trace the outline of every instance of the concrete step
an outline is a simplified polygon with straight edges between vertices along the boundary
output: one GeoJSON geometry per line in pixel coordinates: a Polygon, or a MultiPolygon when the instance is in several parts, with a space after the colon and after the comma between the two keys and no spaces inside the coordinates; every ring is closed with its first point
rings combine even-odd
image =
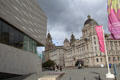
{"type": "Polygon", "coordinates": [[[39,80],[60,80],[60,79],[64,74],[64,72],[54,72],[53,74],[53,71],[50,75],[50,72],[48,76],[48,74],[43,76],[38,79],[39,80]]]}
{"type": "Polygon", "coordinates": [[[58,75],[48,75],[50,76],[45,76],[38,79],[39,80],[59,80],[58,77],[58,75]]]}

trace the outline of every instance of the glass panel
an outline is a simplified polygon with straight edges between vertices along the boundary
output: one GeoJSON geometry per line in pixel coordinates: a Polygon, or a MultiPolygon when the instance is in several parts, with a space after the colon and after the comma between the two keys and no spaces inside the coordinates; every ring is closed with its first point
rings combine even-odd
{"type": "Polygon", "coordinates": [[[1,34],[1,42],[7,44],[8,44],[9,40],[9,39],[8,26],[7,24],[3,23],[2,22],[2,27],[1,31],[2,29],[1,34]]]}
{"type": "Polygon", "coordinates": [[[31,51],[32,53],[33,49],[32,39],[29,39],[29,45],[30,43],[29,47],[29,51],[31,51]]]}
{"type": "Polygon", "coordinates": [[[27,51],[28,51],[28,47],[29,45],[28,42],[29,44],[28,37],[27,36],[24,36],[24,48],[23,49],[27,51]]]}
{"type": "Polygon", "coordinates": [[[13,32],[16,30],[11,27],[9,27],[9,45],[14,46],[14,37],[15,33],[13,32]]]}
{"type": "Polygon", "coordinates": [[[38,54],[37,53],[37,49],[35,48],[37,48],[37,44],[38,43],[34,42],[34,53],[38,54]]]}
{"type": "Polygon", "coordinates": [[[35,41],[33,41],[33,53],[35,53],[35,41]]]}
{"type": "Polygon", "coordinates": [[[13,27],[14,26],[9,25],[5,22],[1,20],[0,21],[0,43],[2,43],[13,46],[20,49],[25,49],[23,50],[29,51],[35,53],[37,53],[36,48],[37,44],[34,40],[27,36],[23,33],[13,27]]]}
{"type": "Polygon", "coordinates": [[[2,23],[0,19],[0,43],[1,41],[1,32],[2,26],[1,25],[2,23]]]}
{"type": "Polygon", "coordinates": [[[23,44],[24,36],[22,33],[18,32],[17,39],[17,47],[21,49],[23,48],[23,44]]]}

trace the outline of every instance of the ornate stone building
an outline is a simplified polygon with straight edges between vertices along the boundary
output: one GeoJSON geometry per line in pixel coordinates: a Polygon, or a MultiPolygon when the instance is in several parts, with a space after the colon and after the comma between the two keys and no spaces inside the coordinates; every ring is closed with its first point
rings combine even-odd
{"type": "Polygon", "coordinates": [[[45,51],[43,52],[44,56],[44,62],[48,60],[49,60],[49,51],[55,48],[55,46],[52,41],[52,38],[50,33],[47,34],[47,35],[45,47],[45,51]]]}
{"type": "Polygon", "coordinates": [[[46,43],[45,50],[43,54],[44,54],[45,61],[44,62],[50,59],[51,60],[53,60],[56,64],[57,65],[64,66],[64,47],[62,46],[55,46],[52,41],[52,38],[49,32],[46,39],[46,43]]]}
{"type": "Polygon", "coordinates": [[[55,48],[55,46],[52,41],[52,38],[50,33],[47,34],[46,43],[45,49],[46,51],[54,48],[55,48]]]}
{"type": "MultiPolygon", "coordinates": [[[[74,38],[73,35],[74,37],[73,33],[71,36],[70,43],[69,40],[65,39],[64,44],[64,48],[66,49],[64,54],[65,66],[67,67],[71,66],[75,66],[75,64],[78,60],[82,60],[86,66],[92,67],[96,66],[100,66],[102,64],[106,65],[105,54],[100,52],[99,47],[98,39],[96,33],[95,29],[94,29],[97,24],[98,26],[98,23],[93,19],[89,16],[88,15],[88,19],[85,21],[84,26],[82,30],[82,34],[83,34],[81,38],[79,40],[74,38]],[[71,39],[73,38],[76,40],[71,39]]],[[[111,64],[115,63],[119,64],[120,62],[120,40],[112,40],[108,34],[105,34],[105,39],[107,47],[108,57],[109,55],[109,60],[111,64]]]]}
{"type": "MultiPolygon", "coordinates": [[[[98,39],[96,34],[95,27],[95,26],[99,24],[93,19],[89,16],[88,15],[88,19],[85,21],[82,31],[82,37],[80,39],[76,39],[74,35],[75,34],[72,34],[70,40],[67,39],[67,37],[64,41],[64,46],[60,48],[64,50],[62,52],[64,57],[63,61],[66,68],[67,67],[75,66],[75,64],[78,60],[82,60],[83,61],[85,66],[93,67],[98,66],[100,66],[102,64],[106,65],[105,54],[100,52],[99,47],[98,39]]],[[[120,62],[120,40],[113,40],[109,37],[111,36],[107,34],[105,34],[105,41],[107,46],[107,50],[109,58],[109,60],[111,64],[115,63],[119,64],[120,62]]],[[[55,54],[60,54],[58,53],[57,52],[56,47],[47,51],[47,54],[52,55],[55,54]]],[[[49,58],[56,61],[55,59],[52,59],[56,56],[54,55],[54,57],[53,56],[49,56],[49,58]]],[[[57,56],[56,57],[57,59],[57,56]]]]}

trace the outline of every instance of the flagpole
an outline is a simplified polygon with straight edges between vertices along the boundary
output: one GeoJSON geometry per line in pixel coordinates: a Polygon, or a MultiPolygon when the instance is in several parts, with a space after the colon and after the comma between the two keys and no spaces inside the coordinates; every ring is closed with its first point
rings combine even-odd
{"type": "Polygon", "coordinates": [[[108,71],[107,75],[106,73],[106,78],[115,78],[114,74],[111,74],[111,72],[109,66],[108,54],[107,53],[106,43],[105,40],[106,42],[104,32],[104,30],[102,26],[104,39],[105,52],[106,56],[106,60],[108,71]]]}

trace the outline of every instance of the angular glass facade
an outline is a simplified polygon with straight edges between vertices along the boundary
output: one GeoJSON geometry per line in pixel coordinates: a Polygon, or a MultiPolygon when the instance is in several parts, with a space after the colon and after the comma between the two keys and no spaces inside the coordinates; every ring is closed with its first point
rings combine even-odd
{"type": "Polygon", "coordinates": [[[1,19],[0,20],[0,43],[6,44],[14,47],[28,51],[35,53],[37,53],[36,49],[37,45],[37,42],[35,41],[31,38],[26,35],[22,32],[18,30],[4,21],[1,19]]]}

